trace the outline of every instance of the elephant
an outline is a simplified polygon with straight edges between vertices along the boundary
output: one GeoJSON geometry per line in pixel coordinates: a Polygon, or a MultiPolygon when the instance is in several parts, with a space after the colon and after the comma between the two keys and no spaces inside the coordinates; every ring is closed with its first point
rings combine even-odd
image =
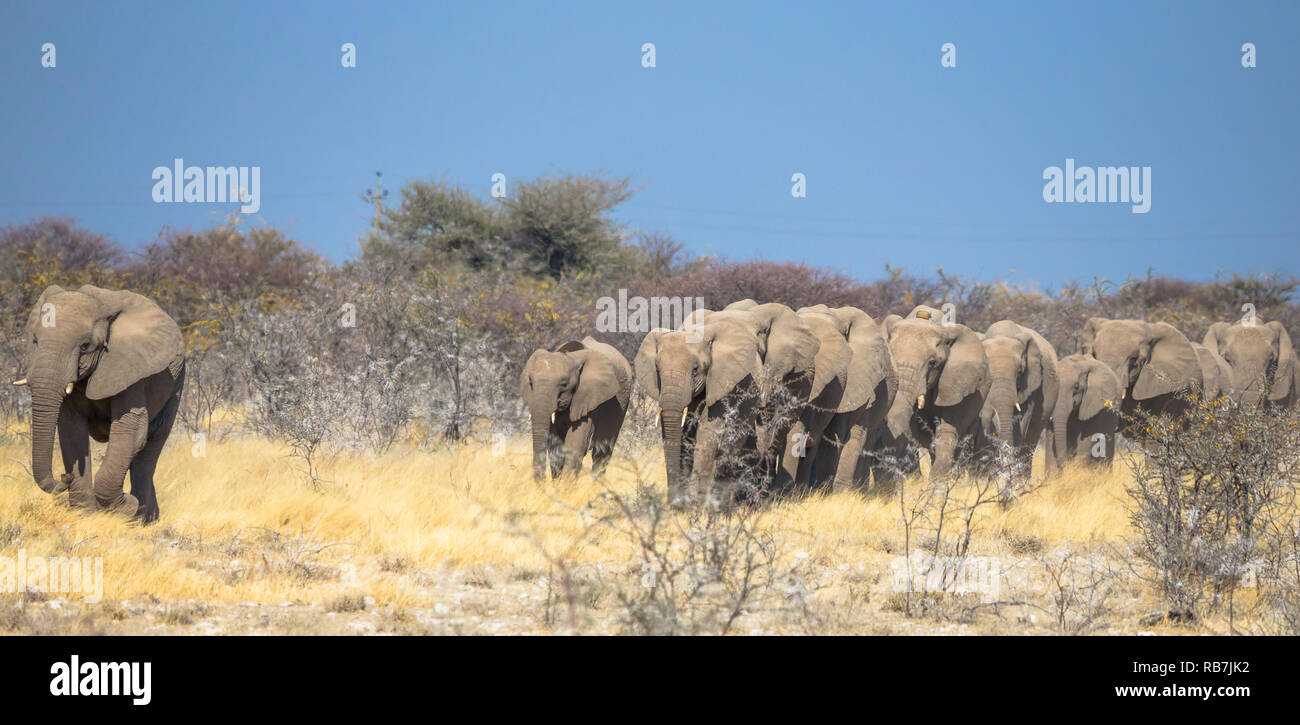
{"type": "Polygon", "coordinates": [[[1122,391],[1120,381],[1109,367],[1094,358],[1079,354],[1073,354],[1058,360],[1059,384],[1059,396],[1053,410],[1054,456],[1058,470],[1069,458],[1083,455],[1083,451],[1097,452],[1096,443],[1105,443],[1100,456],[1090,455],[1088,459],[1110,465],[1113,460],[1119,423],[1118,406],[1122,391]],[[1097,440],[1096,435],[1103,435],[1103,439],[1097,440]]]}
{"type": "Polygon", "coordinates": [[[1189,340],[1173,326],[1162,322],[1155,323],[1138,320],[1111,320],[1095,317],[1088,320],[1081,336],[1081,351],[1105,364],[1116,374],[1121,386],[1121,412],[1127,416],[1138,410],[1153,414],[1165,412],[1176,415],[1185,413],[1186,404],[1177,397],[1180,392],[1200,392],[1203,388],[1203,378],[1199,359],[1189,340]]]}
{"type": "MultiPolygon", "coordinates": [[[[752,320],[742,314],[720,313],[705,314],[686,329],[674,331],[660,328],[650,331],[641,343],[634,364],[636,380],[645,392],[659,403],[669,501],[678,502],[688,493],[686,483],[692,476],[711,486],[719,470],[718,455],[721,447],[737,448],[754,437],[754,417],[759,398],[758,383],[764,369],[752,320]]],[[[729,459],[723,473],[733,473],[738,463],[729,459]]]]}
{"type": "MultiPolygon", "coordinates": [[[[956,461],[960,444],[976,434],[980,413],[992,385],[987,357],[976,333],[964,325],[948,324],[909,315],[909,318],[891,318],[886,326],[891,356],[898,376],[898,391],[886,417],[887,433],[884,450],[901,461],[904,473],[916,465],[907,452],[908,437],[931,449],[932,461],[930,476],[934,478],[947,475],[956,461]]],[[[897,481],[897,471],[878,466],[875,478],[890,489],[897,481]]]]}
{"type": "Polygon", "coordinates": [[[1300,368],[1290,336],[1284,326],[1275,320],[1264,324],[1255,319],[1254,324],[1216,322],[1212,325],[1202,341],[1205,346],[1221,355],[1230,370],[1230,381],[1224,392],[1238,402],[1262,405],[1265,400],[1274,405],[1286,407],[1294,403],[1300,395],[1300,368]]]}
{"type": "Polygon", "coordinates": [[[775,488],[784,488],[797,479],[801,453],[806,441],[802,416],[817,386],[815,369],[822,342],[812,327],[787,306],[777,303],[760,304],[746,298],[730,304],[718,314],[750,327],[756,336],[762,368],[758,383],[760,397],[753,445],[775,488]]]}
{"type": "MultiPolygon", "coordinates": [[[[1010,320],[1002,320],[988,327],[982,342],[992,378],[990,391],[981,412],[981,432],[991,433],[1011,448],[1021,476],[1028,477],[1034,452],[1042,435],[1047,430],[1050,442],[1053,410],[1058,400],[1059,384],[1056,353],[1052,345],[1036,331],[1010,320]]],[[[1047,470],[1054,466],[1052,444],[1045,445],[1047,470]]]]}
{"type": "Polygon", "coordinates": [[[1231,369],[1217,351],[1199,343],[1191,342],[1192,347],[1196,354],[1202,375],[1202,394],[1205,400],[1210,401],[1216,400],[1227,393],[1231,383],[1231,369]]]}
{"type": "Polygon", "coordinates": [[[158,458],[169,435],[178,410],[185,377],[185,358],[181,332],[172,318],[148,298],[129,290],[106,290],[86,284],[73,292],[51,285],[42,294],[30,314],[25,331],[27,345],[27,377],[13,383],[31,387],[32,474],[39,487],[48,494],[68,491],[68,502],[79,508],[113,510],[148,525],[159,518],[159,507],[153,478],[158,458]],[[108,443],[106,453],[92,480],[89,438],[108,443]],[[53,478],[52,459],[56,428],[66,474],[57,480],[53,478]],[[131,493],[124,492],[124,481],[129,471],[131,493]]]}
{"type": "Polygon", "coordinates": [[[865,489],[869,485],[871,466],[862,464],[862,459],[875,447],[884,428],[883,423],[897,392],[898,380],[883,329],[866,313],[854,307],[827,308],[824,304],[800,309],[797,314],[826,314],[831,318],[849,347],[851,355],[844,392],[833,417],[824,432],[822,444],[816,450],[811,476],[814,483],[830,479],[836,491],[854,486],[865,489]]]}
{"type": "Polygon", "coordinates": [[[581,470],[583,457],[591,450],[593,476],[601,476],[611,457],[628,408],[632,386],[632,370],[625,357],[612,346],[586,336],[581,342],[569,341],[550,351],[539,349],[533,352],[526,363],[520,379],[520,393],[531,414],[533,450],[533,473],[536,480],[545,478],[548,457],[552,476],[557,478],[566,470],[575,475],[581,470]]]}

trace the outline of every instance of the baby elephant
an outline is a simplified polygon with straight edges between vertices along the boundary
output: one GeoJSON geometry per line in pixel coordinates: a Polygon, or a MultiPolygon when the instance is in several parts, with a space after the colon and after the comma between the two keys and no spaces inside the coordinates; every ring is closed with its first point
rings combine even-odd
{"type": "Polygon", "coordinates": [[[521,396],[531,412],[535,479],[544,479],[548,458],[552,476],[557,477],[566,470],[575,475],[581,470],[582,460],[591,449],[593,475],[600,475],[607,465],[625,417],[632,387],[632,373],[628,361],[612,346],[587,337],[580,342],[568,341],[553,351],[538,349],[529,358],[522,373],[520,384],[521,396]]]}
{"type": "Polygon", "coordinates": [[[1054,440],[1049,444],[1054,445],[1055,457],[1058,467],[1072,457],[1084,457],[1094,462],[1110,465],[1114,457],[1116,432],[1119,424],[1118,409],[1122,392],[1118,377],[1104,364],[1093,358],[1075,354],[1063,358],[1058,362],[1059,380],[1059,396],[1053,412],[1054,440]]]}

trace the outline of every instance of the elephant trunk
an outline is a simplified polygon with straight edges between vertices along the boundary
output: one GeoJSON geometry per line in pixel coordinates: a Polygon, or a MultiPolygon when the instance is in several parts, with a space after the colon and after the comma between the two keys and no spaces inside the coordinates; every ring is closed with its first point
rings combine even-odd
{"type": "Polygon", "coordinates": [[[1019,446],[1019,442],[1016,438],[1016,429],[1014,416],[1018,395],[1013,385],[1008,381],[1003,380],[995,383],[990,393],[989,398],[992,407],[998,417],[997,433],[999,438],[1004,444],[1014,448],[1019,446]]]}
{"type": "Polygon", "coordinates": [[[897,370],[899,385],[898,390],[887,416],[887,426],[891,437],[896,440],[903,438],[909,433],[912,418],[916,411],[917,398],[926,392],[926,382],[923,370],[917,366],[898,365],[897,370]]]}
{"type": "Polygon", "coordinates": [[[684,380],[672,381],[668,379],[660,397],[661,409],[661,424],[664,440],[664,452],[666,465],[668,497],[670,501],[680,496],[683,491],[682,426],[690,399],[689,387],[684,380]]]}
{"type": "Polygon", "coordinates": [[[533,461],[533,472],[535,481],[545,479],[549,455],[551,418],[554,414],[555,408],[554,400],[549,404],[536,398],[530,402],[530,409],[532,421],[533,461]]]}
{"type": "Polygon", "coordinates": [[[1062,381],[1053,414],[1054,441],[1055,449],[1054,454],[1058,469],[1063,466],[1067,453],[1067,431],[1069,419],[1074,414],[1072,386],[1062,381]]]}
{"type": "Polygon", "coordinates": [[[38,486],[47,493],[56,493],[61,482],[54,479],[52,471],[52,461],[54,441],[68,382],[75,377],[75,372],[60,374],[68,366],[60,365],[54,354],[46,354],[34,363],[29,374],[32,399],[31,416],[32,474],[38,486]]]}

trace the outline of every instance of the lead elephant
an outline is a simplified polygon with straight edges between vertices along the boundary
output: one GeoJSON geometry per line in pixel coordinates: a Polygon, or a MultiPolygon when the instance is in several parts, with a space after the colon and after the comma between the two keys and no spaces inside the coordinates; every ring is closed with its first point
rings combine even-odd
{"type": "Polygon", "coordinates": [[[758,350],[758,340],[751,326],[729,314],[712,313],[678,331],[656,329],[645,335],[634,362],[636,380],[646,393],[659,403],[669,501],[677,501],[688,494],[687,483],[692,476],[705,488],[711,488],[718,474],[733,476],[746,462],[730,458],[719,468],[718,455],[723,448],[735,452],[754,436],[754,414],[759,399],[757,382],[763,367],[758,350]]]}
{"type": "Polygon", "coordinates": [[[182,337],[175,321],[153,302],[135,292],[108,290],[86,285],[72,292],[53,285],[44,291],[29,316],[25,331],[27,346],[27,377],[14,383],[31,388],[32,475],[40,488],[49,494],[68,490],[71,505],[112,510],[151,523],[160,515],[153,477],[157,461],[171,430],[179,405],[185,370],[182,337]],[[92,484],[89,438],[109,444],[92,484]],[[65,471],[59,480],[52,478],[52,456],[56,427],[65,471]],[[124,482],[130,472],[131,493],[124,492],[124,482]]]}
{"type": "Polygon", "coordinates": [[[1053,411],[1054,440],[1053,445],[1057,469],[1067,460],[1078,457],[1109,465],[1113,460],[1119,423],[1118,407],[1121,394],[1121,383],[1111,369],[1096,359],[1079,354],[1073,354],[1058,360],[1059,384],[1059,395],[1053,411]]]}
{"type": "Polygon", "coordinates": [[[830,316],[851,351],[845,389],[835,413],[824,433],[822,443],[816,450],[811,477],[814,484],[831,480],[836,491],[853,486],[865,489],[870,481],[871,461],[875,459],[869,452],[876,446],[884,428],[884,419],[896,395],[898,382],[888,344],[883,331],[867,314],[854,307],[829,308],[823,305],[800,309],[799,314],[820,313],[830,316]]]}
{"type": "Polygon", "coordinates": [[[891,355],[898,377],[898,391],[886,419],[887,433],[882,452],[896,461],[894,465],[878,467],[874,473],[885,489],[892,488],[899,474],[915,469],[915,461],[908,451],[908,439],[930,449],[932,459],[931,478],[946,475],[957,461],[960,446],[967,444],[977,433],[979,415],[991,386],[988,362],[977,334],[965,326],[910,316],[906,318],[889,318],[885,327],[891,355]]]}
{"type": "MultiPolygon", "coordinates": [[[[1025,479],[1030,473],[1034,452],[1045,431],[1051,439],[1052,412],[1058,400],[1059,381],[1056,352],[1051,344],[1037,332],[1010,320],[1002,320],[987,328],[982,344],[988,361],[992,381],[989,394],[981,411],[981,430],[995,435],[997,440],[1008,447],[1014,462],[1018,478],[1025,479]]],[[[1047,447],[1046,465],[1048,470],[1054,467],[1052,445],[1047,447]]]]}
{"type": "Polygon", "coordinates": [[[1241,321],[1231,324],[1217,322],[1212,325],[1203,340],[1205,346],[1221,355],[1231,371],[1227,394],[1238,402],[1258,405],[1267,400],[1271,404],[1285,407],[1295,402],[1300,394],[1298,378],[1300,370],[1290,336],[1284,326],[1275,320],[1265,324],[1256,320],[1251,325],[1241,321]]]}
{"type": "Polygon", "coordinates": [[[1121,412],[1128,415],[1138,410],[1151,414],[1165,412],[1177,415],[1184,412],[1186,406],[1178,394],[1185,392],[1200,392],[1203,388],[1203,378],[1198,357],[1189,340],[1173,326],[1162,322],[1153,323],[1137,320],[1110,320],[1103,318],[1090,318],[1081,334],[1081,352],[1102,362],[1115,373],[1121,388],[1121,412]]]}
{"type": "Polygon", "coordinates": [[[587,337],[580,342],[570,340],[551,351],[539,349],[532,353],[521,374],[520,393],[531,413],[534,479],[544,479],[548,460],[552,476],[557,477],[566,470],[573,474],[580,472],[583,458],[591,450],[593,475],[599,476],[605,469],[611,456],[624,420],[632,389],[632,371],[626,359],[612,346],[587,337]]]}

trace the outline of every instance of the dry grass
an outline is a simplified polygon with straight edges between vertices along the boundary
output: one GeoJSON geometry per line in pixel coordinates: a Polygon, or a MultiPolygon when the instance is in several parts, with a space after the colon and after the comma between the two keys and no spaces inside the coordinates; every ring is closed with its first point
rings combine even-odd
{"type": "MultiPolygon", "coordinates": [[[[108,514],[86,515],[37,490],[26,470],[30,454],[25,442],[10,437],[0,448],[0,556],[15,556],[20,547],[30,555],[104,557],[105,603],[164,602],[163,624],[184,625],[197,617],[175,615],[173,604],[299,606],[320,614],[380,610],[387,621],[403,622],[405,609],[432,611],[448,599],[447,581],[472,597],[456,596],[458,613],[473,612],[484,621],[498,615],[491,595],[520,600],[517,614],[532,606],[522,600],[545,589],[551,558],[562,558],[575,567],[635,568],[638,554],[630,542],[582,513],[583,506],[607,489],[630,494],[640,481],[663,487],[662,463],[653,452],[637,462],[617,456],[603,483],[589,478],[538,484],[531,479],[530,456],[521,445],[498,457],[483,443],[436,451],[401,449],[378,456],[341,457],[323,465],[325,482],[312,487],[279,445],[259,439],[207,443],[205,458],[192,457],[189,443],[178,436],[161,459],[157,474],[162,519],[152,527],[141,527],[108,514]]],[[[888,586],[889,559],[903,552],[897,500],[839,492],[778,503],[762,514],[764,526],[776,536],[784,556],[804,558],[828,572],[850,572],[854,581],[869,581],[878,591],[888,586]]],[[[1113,543],[1128,532],[1124,493],[1128,474],[1119,464],[1112,472],[1074,468],[1013,506],[982,508],[972,551],[990,557],[1069,542],[1113,543]]],[[[308,622],[295,622],[287,631],[319,631],[308,622]]]]}

